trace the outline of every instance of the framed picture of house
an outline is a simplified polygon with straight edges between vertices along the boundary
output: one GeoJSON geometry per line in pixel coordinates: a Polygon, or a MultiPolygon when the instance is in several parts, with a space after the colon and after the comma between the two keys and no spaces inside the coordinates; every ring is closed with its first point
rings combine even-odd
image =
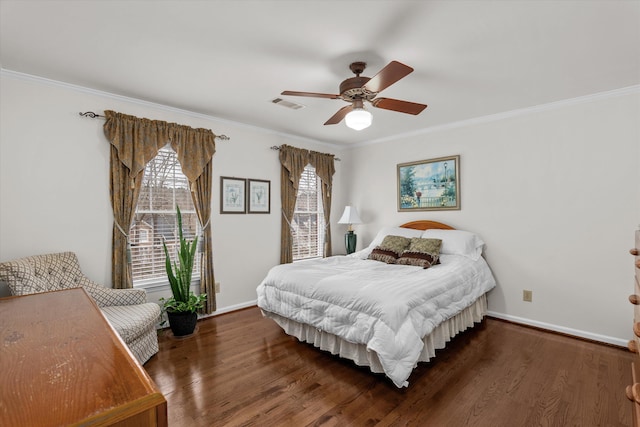
{"type": "Polygon", "coordinates": [[[266,180],[248,179],[247,201],[248,207],[248,213],[270,213],[270,181],[266,180]]]}
{"type": "Polygon", "coordinates": [[[460,210],[460,182],[459,175],[460,155],[397,164],[398,211],[456,210],[460,210]]]}
{"type": "Polygon", "coordinates": [[[242,178],[226,177],[221,177],[221,190],[220,195],[221,199],[220,204],[220,213],[222,214],[229,213],[242,214],[246,213],[246,199],[245,195],[246,191],[246,180],[242,178]]]}

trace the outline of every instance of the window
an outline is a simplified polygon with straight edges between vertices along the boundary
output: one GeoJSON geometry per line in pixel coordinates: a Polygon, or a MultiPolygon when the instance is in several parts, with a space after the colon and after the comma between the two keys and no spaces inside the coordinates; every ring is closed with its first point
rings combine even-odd
{"type": "MultiPolygon", "coordinates": [[[[186,176],[183,174],[175,152],[167,145],[159,151],[156,157],[147,164],[134,219],[130,231],[130,240],[132,264],[132,276],[134,286],[143,286],[167,281],[163,241],[165,241],[171,257],[175,257],[179,243],[179,237],[177,225],[176,205],[180,206],[185,237],[192,240],[199,235],[200,228],[186,176]]],[[[200,260],[197,256],[194,265],[194,277],[198,278],[200,269],[200,260]]]]}
{"type": "Polygon", "coordinates": [[[147,229],[140,229],[138,235],[137,234],[138,239],[138,243],[142,243],[141,244],[145,243],[149,243],[149,230],[147,229]]]}
{"type": "Polygon", "coordinates": [[[307,164],[302,174],[299,184],[297,195],[297,199],[292,223],[293,235],[293,261],[303,259],[323,256],[324,238],[324,218],[321,188],[321,181],[315,173],[315,168],[307,164]]]}

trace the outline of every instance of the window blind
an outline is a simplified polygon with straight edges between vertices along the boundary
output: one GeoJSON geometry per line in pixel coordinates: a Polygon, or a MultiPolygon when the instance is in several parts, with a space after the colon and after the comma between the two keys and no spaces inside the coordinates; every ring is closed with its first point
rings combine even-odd
{"type": "Polygon", "coordinates": [[[298,188],[296,204],[292,223],[293,233],[293,245],[292,250],[293,256],[293,260],[299,260],[308,258],[319,257],[323,256],[324,238],[324,217],[320,181],[315,172],[315,168],[308,164],[302,173],[298,188]]]}
{"type": "MultiPolygon", "coordinates": [[[[175,261],[179,243],[179,234],[176,211],[176,205],[180,207],[182,217],[184,237],[191,240],[200,235],[200,227],[191,195],[187,178],[182,172],[176,153],[168,145],[161,149],[155,158],[147,164],[133,222],[130,229],[130,240],[132,271],[134,287],[166,280],[165,255],[162,242],[166,243],[172,262],[175,261]]],[[[196,257],[193,274],[195,278],[199,277],[200,265],[200,257],[196,257]]]]}

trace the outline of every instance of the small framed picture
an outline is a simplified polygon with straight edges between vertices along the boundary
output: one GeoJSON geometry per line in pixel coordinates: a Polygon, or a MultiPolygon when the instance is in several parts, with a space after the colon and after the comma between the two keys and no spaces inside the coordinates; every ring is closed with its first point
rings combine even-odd
{"type": "Polygon", "coordinates": [[[242,178],[226,177],[221,177],[221,191],[220,195],[221,199],[220,204],[220,213],[223,214],[229,213],[242,214],[246,213],[245,192],[246,194],[246,180],[242,178]]]}
{"type": "Polygon", "coordinates": [[[247,195],[248,199],[248,213],[270,213],[270,181],[266,180],[248,179],[248,191],[247,195]]]}
{"type": "Polygon", "coordinates": [[[460,210],[460,174],[459,169],[460,155],[417,161],[408,163],[398,164],[397,169],[398,200],[397,201],[398,211],[456,210],[460,210]]]}

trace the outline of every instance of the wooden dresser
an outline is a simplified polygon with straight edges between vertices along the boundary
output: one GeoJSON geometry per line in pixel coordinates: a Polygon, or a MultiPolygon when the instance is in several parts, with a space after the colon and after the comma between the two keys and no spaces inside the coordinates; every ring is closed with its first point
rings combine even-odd
{"type": "Polygon", "coordinates": [[[632,364],[632,378],[633,384],[626,388],[626,395],[633,403],[633,426],[640,427],[640,332],[640,230],[635,231],[635,247],[629,251],[634,256],[635,272],[635,285],[634,292],[629,298],[630,302],[634,305],[634,321],[633,325],[634,339],[628,342],[629,350],[635,353],[639,356],[632,364]]]}
{"type": "Polygon", "coordinates": [[[165,398],[83,289],[68,290],[23,296],[0,298],[0,396],[0,418],[2,426],[128,426],[167,426],[167,407],[165,398]]]}

